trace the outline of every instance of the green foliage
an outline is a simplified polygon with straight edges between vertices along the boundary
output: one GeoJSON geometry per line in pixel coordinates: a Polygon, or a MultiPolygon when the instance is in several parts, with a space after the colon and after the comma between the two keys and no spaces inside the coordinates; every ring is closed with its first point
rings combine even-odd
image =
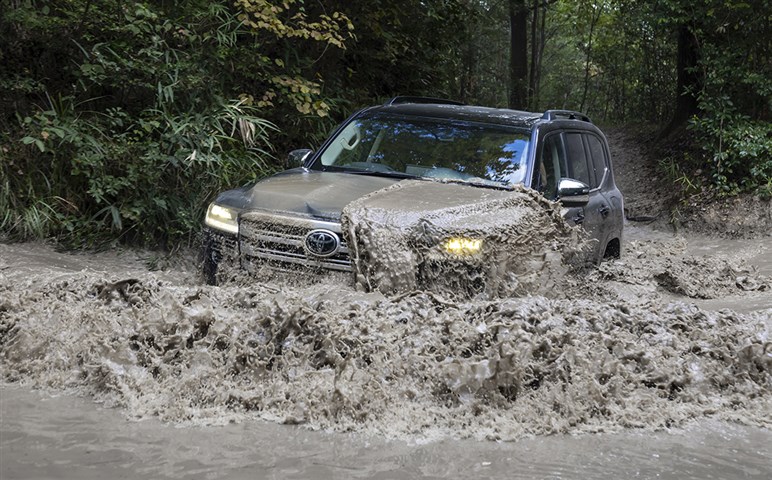
{"type": "Polygon", "coordinates": [[[689,129],[694,132],[697,143],[703,154],[697,167],[704,170],[710,175],[712,187],[724,196],[749,191],[767,192],[772,179],[772,125],[769,121],[772,103],[772,29],[769,16],[758,12],[770,12],[770,1],[758,0],[747,2],[728,2],[713,0],[702,0],[703,9],[698,16],[685,5],[678,11],[680,21],[688,21],[700,45],[697,72],[701,81],[700,90],[689,92],[696,96],[700,113],[690,121],[689,129]]]}
{"type": "Polygon", "coordinates": [[[345,48],[344,43],[352,37],[353,25],[346,15],[336,12],[331,15],[321,13],[315,21],[310,21],[302,0],[284,0],[280,2],[273,2],[266,0],[236,0],[236,4],[242,12],[239,16],[240,20],[252,28],[267,31],[277,38],[293,38],[310,39],[340,48],[345,48]]]}
{"type": "Polygon", "coordinates": [[[566,0],[555,2],[548,21],[554,28],[547,41],[552,47],[543,65],[545,84],[542,88],[540,108],[559,106],[583,110],[599,121],[647,121],[662,124],[664,138],[681,131],[683,126],[672,122],[679,98],[687,95],[695,97],[697,114],[690,122],[688,133],[691,144],[667,162],[665,172],[687,189],[712,188],[725,195],[761,189],[770,184],[770,113],[772,109],[772,21],[770,0],[731,1],[715,0],[602,1],[566,0]],[[681,91],[677,89],[678,58],[677,33],[684,27],[696,41],[696,66],[683,70],[697,79],[696,83],[681,91]],[[587,98],[580,97],[583,73],[589,85],[587,98]],[[709,181],[691,183],[690,178],[706,175],[709,181]]]}
{"type": "Polygon", "coordinates": [[[682,159],[676,159],[671,156],[662,159],[659,163],[660,168],[665,172],[670,181],[679,186],[684,196],[687,196],[699,192],[702,188],[702,183],[699,178],[693,176],[684,169],[682,159]]]}
{"type": "MultiPolygon", "coordinates": [[[[277,169],[284,151],[319,145],[333,127],[355,108],[402,94],[438,96],[494,106],[507,105],[510,37],[507,2],[475,2],[467,0],[392,0],[373,2],[285,0],[66,0],[18,0],[0,9],[0,140],[0,235],[16,238],[59,237],[79,246],[119,240],[153,245],[185,242],[197,233],[206,203],[220,190],[259,178],[277,169]]],[[[686,152],[662,165],[688,191],[708,186],[726,194],[750,190],[772,196],[772,155],[770,117],[772,106],[771,18],[769,0],[726,1],[722,0],[552,0],[519,2],[529,7],[530,108],[581,108],[599,122],[644,121],[667,125],[682,94],[693,95],[699,106],[687,132],[693,142],[686,152]],[[678,91],[678,32],[686,29],[696,40],[700,56],[691,72],[700,81],[687,91],[678,91]]]]}
{"type": "Polygon", "coordinates": [[[583,0],[559,0],[551,7],[546,25],[546,50],[542,68],[543,83],[537,109],[560,107],[581,110],[597,121],[665,122],[671,113],[675,97],[675,43],[671,26],[663,22],[661,2],[607,0],[599,2],[583,0]]]}
{"type": "Polygon", "coordinates": [[[21,120],[24,136],[15,148],[13,162],[3,163],[9,169],[0,172],[7,182],[0,203],[5,208],[0,227],[13,237],[26,238],[65,234],[71,244],[89,245],[120,237],[150,245],[183,240],[198,229],[207,201],[217,192],[238,182],[254,179],[267,171],[265,146],[272,125],[254,115],[254,109],[243,106],[237,101],[223,101],[204,111],[171,114],[159,109],[148,109],[138,118],[132,118],[120,108],[108,109],[104,114],[84,120],[88,116],[76,113],[71,99],[66,98],[58,102],[61,107],[43,111],[21,120]]]}
{"type": "MultiPolygon", "coordinates": [[[[751,121],[747,116],[728,113],[726,109],[722,109],[710,115],[705,115],[692,121],[690,127],[697,133],[700,145],[708,162],[706,166],[711,176],[713,185],[723,194],[734,194],[744,191],[753,191],[759,189],[769,190],[772,179],[772,125],[768,122],[751,121]]],[[[720,99],[711,99],[711,106],[725,105],[730,101],[727,96],[720,99]]]]}
{"type": "MultiPolygon", "coordinates": [[[[1,51],[2,61],[10,67],[0,72],[0,104],[8,106],[0,116],[2,156],[0,167],[0,230],[7,237],[21,239],[56,236],[73,245],[91,245],[118,240],[136,242],[152,246],[191,240],[200,227],[207,202],[219,191],[254,180],[276,170],[274,141],[278,130],[271,120],[301,113],[317,118],[328,115],[329,104],[323,101],[318,82],[304,80],[298,67],[284,65],[282,39],[294,37],[339,48],[350,33],[350,23],[338,13],[313,22],[306,14],[293,16],[286,30],[267,36],[244,23],[245,12],[227,2],[181,1],[166,2],[138,1],[121,4],[107,0],[77,0],[58,2],[25,0],[0,13],[0,37],[8,41],[11,48],[1,51]]],[[[242,7],[261,2],[242,2],[242,7]]]]}
{"type": "MultiPolygon", "coordinates": [[[[478,26],[485,25],[489,29],[496,28],[497,17],[488,15],[488,24],[483,23],[489,5],[463,0],[393,0],[376,3],[338,0],[324,3],[329,8],[334,8],[349,18],[354,26],[355,38],[346,42],[347,48],[314,61],[313,73],[324,71],[324,91],[333,92],[330,96],[340,99],[337,104],[346,107],[365,105],[396,95],[425,95],[455,98],[459,97],[458,76],[459,59],[468,39],[478,26]]],[[[308,2],[306,8],[316,8],[313,2],[308,2]]]]}

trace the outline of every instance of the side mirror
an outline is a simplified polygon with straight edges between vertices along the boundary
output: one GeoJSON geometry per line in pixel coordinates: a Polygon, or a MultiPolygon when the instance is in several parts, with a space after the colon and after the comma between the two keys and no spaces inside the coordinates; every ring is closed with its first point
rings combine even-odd
{"type": "Polygon", "coordinates": [[[287,160],[287,168],[291,169],[300,167],[304,166],[305,162],[313,152],[311,149],[297,149],[289,152],[287,160]]]}
{"type": "Polygon", "coordinates": [[[590,186],[580,181],[569,178],[561,178],[558,185],[558,199],[565,205],[583,205],[589,202],[589,196],[590,186]]]}

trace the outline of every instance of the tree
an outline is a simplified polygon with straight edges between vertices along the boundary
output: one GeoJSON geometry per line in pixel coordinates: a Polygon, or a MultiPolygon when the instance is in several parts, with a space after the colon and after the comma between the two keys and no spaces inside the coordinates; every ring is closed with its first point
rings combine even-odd
{"type": "Polygon", "coordinates": [[[528,19],[529,9],[526,0],[509,0],[510,47],[510,64],[509,97],[508,104],[510,108],[519,109],[528,109],[528,19]]]}
{"type": "Polygon", "coordinates": [[[604,6],[603,2],[595,3],[590,1],[588,7],[590,12],[589,29],[585,46],[585,58],[583,90],[581,102],[579,107],[580,111],[586,111],[586,105],[588,90],[590,86],[590,75],[592,63],[593,43],[595,30],[603,12],[604,6]]]}
{"type": "Polygon", "coordinates": [[[677,27],[677,50],[676,73],[677,77],[676,92],[676,103],[672,120],[667,130],[672,130],[683,124],[694,115],[698,113],[698,101],[697,96],[701,90],[703,84],[698,67],[699,63],[699,49],[698,40],[688,25],[682,24],[677,27]]]}

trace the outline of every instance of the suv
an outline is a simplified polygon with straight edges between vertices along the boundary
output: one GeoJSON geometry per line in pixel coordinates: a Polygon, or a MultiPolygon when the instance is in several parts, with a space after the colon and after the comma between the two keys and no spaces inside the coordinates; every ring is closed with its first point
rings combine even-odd
{"type": "MultiPolygon", "coordinates": [[[[453,101],[420,97],[397,97],[383,105],[361,109],[341,124],[317,151],[295,150],[289,154],[290,169],[250,185],[221,193],[209,207],[205,218],[204,271],[207,282],[216,283],[218,266],[229,257],[248,270],[256,263],[345,271],[355,270],[347,243],[350,239],[340,225],[345,206],[403,182],[427,181],[424,195],[431,195],[434,201],[457,206],[518,188],[518,184],[536,191],[548,199],[561,201],[563,217],[571,224],[581,224],[596,242],[591,259],[598,263],[605,257],[619,257],[623,225],[623,197],[615,185],[607,142],[601,131],[584,114],[557,109],[538,113],[464,105],[453,101]],[[466,189],[462,195],[438,195],[436,188],[460,188],[466,189]]],[[[445,247],[466,252],[480,248],[479,240],[455,239],[445,247]]],[[[400,204],[423,202],[422,196],[413,194],[410,200],[381,203],[381,208],[401,209],[400,204]]]]}

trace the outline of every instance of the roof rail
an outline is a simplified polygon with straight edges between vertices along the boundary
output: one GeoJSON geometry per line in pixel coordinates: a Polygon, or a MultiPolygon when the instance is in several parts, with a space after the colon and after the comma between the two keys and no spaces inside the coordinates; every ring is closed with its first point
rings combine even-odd
{"type": "Polygon", "coordinates": [[[567,110],[548,110],[543,113],[542,119],[548,120],[552,120],[560,117],[569,119],[574,120],[578,119],[589,123],[593,123],[592,122],[589,117],[579,112],[567,110]]]}
{"type": "Polygon", "coordinates": [[[463,103],[452,100],[431,97],[413,96],[397,96],[383,104],[388,106],[393,105],[412,103],[427,104],[463,105],[463,103]]]}

